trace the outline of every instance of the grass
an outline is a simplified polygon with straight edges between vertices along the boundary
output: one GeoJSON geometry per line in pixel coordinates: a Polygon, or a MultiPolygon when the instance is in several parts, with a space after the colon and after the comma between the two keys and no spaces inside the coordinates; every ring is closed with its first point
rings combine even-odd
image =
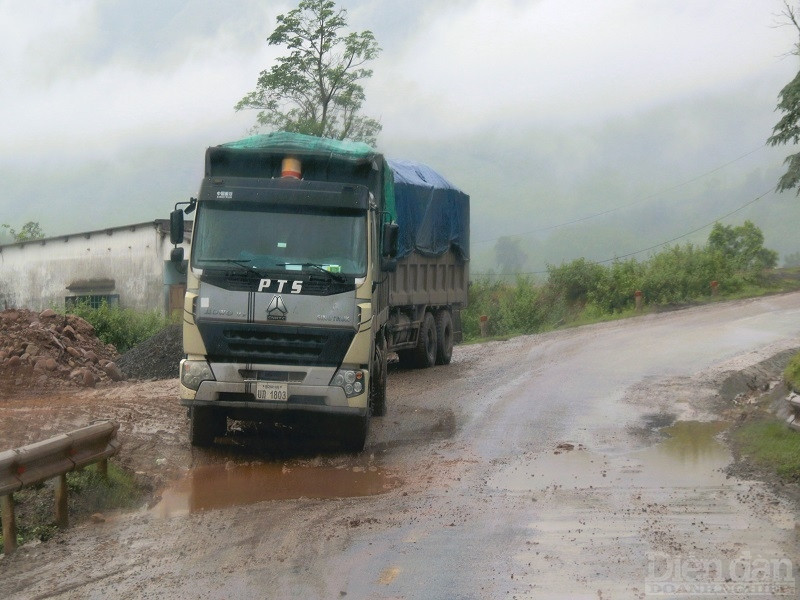
{"type": "Polygon", "coordinates": [[[754,462],[772,469],[784,480],[796,483],[800,482],[800,435],[788,428],[784,422],[770,419],[743,424],[734,434],[742,453],[747,455],[754,462]]]}
{"type": "MultiPolygon", "coordinates": [[[[614,311],[606,311],[594,304],[588,302],[583,306],[569,306],[562,297],[555,301],[556,306],[545,305],[539,308],[543,317],[536,322],[525,323],[522,327],[517,324],[507,324],[499,307],[498,297],[504,298],[507,311],[525,314],[527,307],[520,306],[517,301],[517,288],[523,286],[536,287],[531,281],[519,280],[514,284],[508,283],[491,284],[480,281],[470,287],[470,303],[464,314],[464,343],[468,344],[509,339],[518,336],[629,318],[662,311],[764,296],[800,290],[800,268],[772,270],[759,284],[746,283],[734,291],[722,292],[718,295],[699,296],[688,301],[673,303],[645,302],[642,312],[638,312],[631,306],[614,311]],[[490,318],[490,334],[484,338],[479,337],[475,323],[479,314],[487,314],[490,318]],[[487,299],[487,292],[494,292],[494,302],[487,299]]],[[[800,365],[798,365],[798,388],[800,392],[800,365]]]]}
{"type": "MultiPolygon", "coordinates": [[[[108,467],[108,480],[104,479],[93,466],[78,471],[67,473],[68,498],[70,523],[80,522],[92,514],[110,510],[134,508],[139,504],[144,492],[131,475],[110,461],[108,467]]],[[[25,488],[13,494],[17,525],[17,543],[20,545],[36,539],[46,542],[59,530],[54,521],[54,479],[37,485],[25,488]]],[[[3,543],[3,536],[0,532],[0,547],[3,543]]]]}
{"type": "Polygon", "coordinates": [[[800,352],[791,358],[784,372],[784,377],[787,382],[793,391],[797,392],[800,391],[800,352]]]}

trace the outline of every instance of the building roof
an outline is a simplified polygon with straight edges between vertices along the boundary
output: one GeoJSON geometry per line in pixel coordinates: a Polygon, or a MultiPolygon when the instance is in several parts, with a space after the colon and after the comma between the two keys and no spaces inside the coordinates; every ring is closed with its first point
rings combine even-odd
{"type": "MultiPolygon", "coordinates": [[[[116,232],[127,231],[134,231],[137,229],[145,227],[152,227],[159,231],[162,235],[169,235],[170,231],[170,223],[169,219],[156,219],[151,221],[87,231],[48,237],[34,240],[30,240],[0,244],[0,252],[3,248],[12,247],[22,247],[29,244],[38,243],[44,244],[51,241],[67,241],[72,238],[85,237],[87,239],[94,235],[101,234],[112,235],[116,232]]],[[[193,220],[186,220],[185,224],[184,241],[188,243],[191,235],[193,224],[193,220]]]]}

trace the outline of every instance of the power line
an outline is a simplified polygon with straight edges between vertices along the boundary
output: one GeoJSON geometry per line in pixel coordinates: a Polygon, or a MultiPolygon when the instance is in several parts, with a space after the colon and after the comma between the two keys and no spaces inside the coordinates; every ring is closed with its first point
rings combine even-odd
{"type": "MultiPolygon", "coordinates": [[[[622,255],[607,259],[596,261],[588,261],[594,264],[602,264],[617,261],[623,259],[664,246],[699,232],[737,213],[758,201],[774,191],[771,189],[757,197],[749,201],[735,209],[717,218],[712,221],[681,235],[655,245],[622,255]]],[[[548,274],[547,270],[543,271],[538,271],[514,273],[513,275],[527,275],[548,274]]]]}
{"type": "Polygon", "coordinates": [[[520,237],[552,230],[562,227],[579,223],[602,216],[640,204],[660,195],[674,190],[699,180],[723,169],[728,166],[745,158],[767,146],[766,143],[758,147],[709,171],[699,175],[643,197],[631,203],[613,208],[603,211],[553,225],[535,229],[524,232],[506,235],[495,238],[475,241],[471,244],[479,244],[488,243],[496,241],[502,237],[520,237]]]}

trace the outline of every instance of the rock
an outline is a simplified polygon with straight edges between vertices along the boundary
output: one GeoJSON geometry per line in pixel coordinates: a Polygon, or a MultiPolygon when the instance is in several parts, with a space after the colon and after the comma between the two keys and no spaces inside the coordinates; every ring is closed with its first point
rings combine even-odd
{"type": "Polygon", "coordinates": [[[125,379],[124,375],[117,365],[113,362],[107,362],[102,368],[105,373],[114,381],[121,381],[125,379]]]}
{"type": "Polygon", "coordinates": [[[86,387],[95,387],[96,383],[95,377],[92,373],[88,368],[83,368],[81,376],[82,380],[82,384],[86,387]]]}
{"type": "Polygon", "coordinates": [[[0,310],[0,382],[28,388],[39,386],[49,390],[60,386],[83,385],[91,387],[120,375],[116,368],[119,354],[112,350],[95,335],[93,327],[83,319],[70,315],[61,315],[54,310],[37,312],[22,309],[0,310]],[[29,364],[36,371],[33,375],[18,368],[29,364]],[[109,362],[115,365],[106,369],[109,362]],[[1,381],[5,374],[5,382],[1,381]]]}

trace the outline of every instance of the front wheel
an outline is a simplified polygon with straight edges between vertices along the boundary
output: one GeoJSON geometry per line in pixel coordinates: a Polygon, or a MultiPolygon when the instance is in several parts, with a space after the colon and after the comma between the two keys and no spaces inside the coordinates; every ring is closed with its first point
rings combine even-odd
{"type": "Polygon", "coordinates": [[[220,435],[224,435],[226,428],[226,418],[225,414],[211,407],[205,406],[193,406],[190,411],[189,437],[191,445],[199,447],[207,447],[212,445],[216,437],[220,435]]]}
{"type": "Polygon", "coordinates": [[[362,417],[352,417],[345,419],[341,426],[340,435],[340,444],[347,452],[360,453],[364,448],[369,427],[369,411],[368,409],[366,415],[362,417]]]}
{"type": "Polygon", "coordinates": [[[370,391],[369,404],[372,416],[385,416],[386,412],[387,361],[387,357],[384,345],[382,341],[379,339],[375,341],[375,347],[373,359],[372,371],[370,375],[370,391]]]}

